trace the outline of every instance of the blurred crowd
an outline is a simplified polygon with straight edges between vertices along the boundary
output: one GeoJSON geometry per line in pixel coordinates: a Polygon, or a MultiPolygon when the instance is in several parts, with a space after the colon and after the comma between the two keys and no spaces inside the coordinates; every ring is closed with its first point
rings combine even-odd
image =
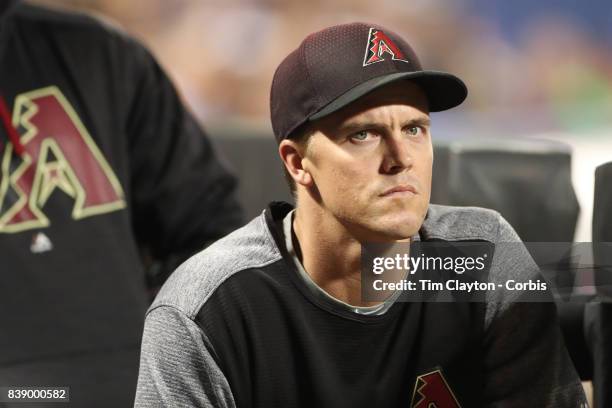
{"type": "Polygon", "coordinates": [[[519,2],[468,0],[335,0],[331,1],[265,0],[228,0],[224,1],[186,0],[36,0],[41,3],[102,13],[142,40],[161,61],[199,118],[205,122],[237,120],[266,124],[268,119],[268,94],[274,69],[282,58],[295,48],[306,34],[333,24],[352,21],[372,21],[389,27],[409,39],[426,68],[452,71],[466,81],[471,92],[467,102],[456,114],[470,119],[475,127],[490,128],[494,124],[497,133],[504,134],[555,131],[578,133],[610,128],[612,124],[612,41],[612,5],[604,1],[596,0],[580,4],[580,15],[573,10],[569,1],[519,2]]]}

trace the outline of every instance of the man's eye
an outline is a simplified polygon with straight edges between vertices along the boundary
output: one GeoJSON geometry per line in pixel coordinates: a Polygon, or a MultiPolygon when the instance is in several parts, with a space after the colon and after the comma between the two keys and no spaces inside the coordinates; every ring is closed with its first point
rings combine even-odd
{"type": "Polygon", "coordinates": [[[368,140],[368,136],[370,136],[370,132],[366,130],[365,130],[354,133],[355,134],[351,135],[351,139],[357,141],[363,141],[368,140]]]}
{"type": "Polygon", "coordinates": [[[412,136],[418,136],[421,131],[420,127],[416,126],[410,126],[412,127],[408,127],[407,130],[408,134],[412,136]]]}

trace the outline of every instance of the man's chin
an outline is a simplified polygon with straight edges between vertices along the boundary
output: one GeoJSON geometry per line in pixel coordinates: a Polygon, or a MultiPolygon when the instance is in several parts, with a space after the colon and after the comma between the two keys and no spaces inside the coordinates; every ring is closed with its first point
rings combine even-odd
{"type": "Polygon", "coordinates": [[[421,223],[412,221],[412,222],[401,221],[401,220],[396,223],[382,224],[378,224],[365,234],[365,242],[387,242],[408,241],[413,236],[418,233],[421,223]]]}
{"type": "Polygon", "coordinates": [[[412,216],[394,217],[380,223],[377,229],[381,236],[386,236],[391,241],[395,241],[406,240],[417,234],[422,224],[423,220],[419,217],[410,215],[412,216]]]}
{"type": "Polygon", "coordinates": [[[363,244],[372,243],[388,243],[405,242],[409,242],[411,237],[415,234],[400,234],[380,231],[376,231],[371,233],[365,234],[361,237],[359,237],[359,241],[363,244]]]}

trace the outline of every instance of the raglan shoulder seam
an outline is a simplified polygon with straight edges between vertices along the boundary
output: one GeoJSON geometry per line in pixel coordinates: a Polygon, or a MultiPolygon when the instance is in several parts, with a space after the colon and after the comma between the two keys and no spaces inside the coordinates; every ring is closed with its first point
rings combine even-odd
{"type": "Polygon", "coordinates": [[[251,265],[247,267],[228,271],[223,277],[219,279],[216,285],[212,287],[200,302],[199,302],[191,313],[185,310],[178,304],[169,300],[161,300],[150,307],[147,311],[147,315],[154,310],[163,307],[170,307],[179,311],[195,323],[195,318],[199,312],[218,289],[220,287],[230,278],[242,272],[266,267],[278,261],[282,258],[280,257],[270,259],[264,263],[256,265],[251,265]]]}
{"type": "Polygon", "coordinates": [[[232,276],[243,271],[263,268],[283,258],[277,247],[265,221],[265,215],[262,214],[243,227],[233,232],[187,260],[172,274],[163,286],[147,313],[159,306],[166,305],[176,307],[193,320],[203,306],[224,282],[232,276]]]}

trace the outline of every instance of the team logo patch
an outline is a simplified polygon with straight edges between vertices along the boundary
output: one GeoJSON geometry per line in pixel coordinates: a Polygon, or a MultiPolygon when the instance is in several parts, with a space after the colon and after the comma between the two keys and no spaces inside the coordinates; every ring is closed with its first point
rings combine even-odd
{"type": "MultiPolygon", "coordinates": [[[[13,155],[14,146],[9,142],[2,151],[0,147],[0,233],[13,233],[50,226],[50,221],[44,211],[45,203],[55,191],[60,191],[73,199],[73,209],[67,209],[75,220],[123,209],[126,205],[122,188],[115,174],[74,109],[58,87],[52,86],[18,95],[15,100],[12,122],[19,133],[24,150],[22,155],[13,155]]],[[[32,251],[40,253],[52,248],[51,242],[43,235],[37,235],[32,243],[32,251]]]]}
{"type": "Polygon", "coordinates": [[[448,383],[444,377],[440,369],[428,373],[420,375],[416,378],[415,386],[412,397],[411,408],[461,408],[460,404],[451,389],[448,383]]]}
{"type": "Polygon", "coordinates": [[[383,31],[374,28],[370,28],[363,65],[364,67],[375,63],[383,61],[390,56],[392,60],[407,62],[406,58],[399,48],[383,31]]]}

